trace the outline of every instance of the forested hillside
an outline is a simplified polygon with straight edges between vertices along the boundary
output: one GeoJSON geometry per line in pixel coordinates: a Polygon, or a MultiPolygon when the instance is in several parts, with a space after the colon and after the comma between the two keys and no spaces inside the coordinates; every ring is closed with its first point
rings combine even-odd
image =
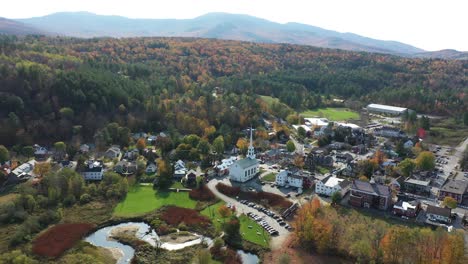
{"type": "Polygon", "coordinates": [[[329,98],[337,97],[362,103],[375,102],[404,106],[429,114],[445,114],[460,118],[468,106],[468,61],[410,59],[387,55],[353,52],[283,44],[260,44],[245,42],[204,39],[176,38],[77,39],[29,36],[22,38],[1,36],[0,44],[0,145],[29,145],[43,142],[48,143],[60,140],[71,140],[77,143],[92,139],[96,132],[110,122],[115,122],[125,129],[120,132],[143,130],[148,131],[168,130],[172,132],[203,134],[214,137],[219,133],[230,133],[257,121],[264,110],[285,117],[287,109],[269,109],[257,95],[272,95],[296,110],[323,106],[329,98]],[[223,89],[223,95],[212,96],[215,86],[223,89]]]}

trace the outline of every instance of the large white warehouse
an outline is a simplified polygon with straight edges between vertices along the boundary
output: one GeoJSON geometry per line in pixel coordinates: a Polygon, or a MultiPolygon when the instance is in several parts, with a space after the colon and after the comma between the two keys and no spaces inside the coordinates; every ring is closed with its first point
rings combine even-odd
{"type": "Polygon", "coordinates": [[[386,105],[378,104],[370,104],[367,106],[367,110],[370,112],[387,114],[394,115],[400,115],[409,110],[408,108],[399,107],[386,105]]]}

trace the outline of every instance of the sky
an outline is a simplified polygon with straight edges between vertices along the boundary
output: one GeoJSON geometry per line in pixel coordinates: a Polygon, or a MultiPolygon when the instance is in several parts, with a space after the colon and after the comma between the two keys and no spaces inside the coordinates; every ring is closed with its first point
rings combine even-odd
{"type": "Polygon", "coordinates": [[[281,23],[296,22],[307,24],[341,32],[351,32],[364,36],[384,40],[395,40],[427,50],[453,49],[468,51],[468,0],[285,0],[281,1],[271,0],[166,0],[162,1],[158,0],[0,0],[0,17],[13,18],[24,18],[42,16],[56,12],[71,11],[86,11],[103,15],[118,15],[133,18],[193,18],[211,12],[224,12],[250,15],[281,23]]]}

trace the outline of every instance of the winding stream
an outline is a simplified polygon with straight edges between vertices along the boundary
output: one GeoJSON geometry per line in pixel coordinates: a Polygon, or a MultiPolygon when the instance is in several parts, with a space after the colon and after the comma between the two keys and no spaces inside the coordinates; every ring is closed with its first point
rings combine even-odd
{"type": "Polygon", "coordinates": [[[150,226],[143,222],[128,222],[102,228],[85,238],[86,241],[96,246],[117,249],[124,255],[118,259],[117,264],[125,264],[130,262],[134,255],[135,251],[131,246],[125,245],[117,241],[110,239],[111,232],[114,228],[123,227],[130,227],[137,226],[138,230],[136,234],[136,237],[154,246],[158,245],[167,250],[177,250],[194,245],[199,244],[203,241],[210,245],[213,243],[212,239],[195,234],[199,238],[182,243],[161,243],[159,237],[154,230],[150,228],[150,226]]]}

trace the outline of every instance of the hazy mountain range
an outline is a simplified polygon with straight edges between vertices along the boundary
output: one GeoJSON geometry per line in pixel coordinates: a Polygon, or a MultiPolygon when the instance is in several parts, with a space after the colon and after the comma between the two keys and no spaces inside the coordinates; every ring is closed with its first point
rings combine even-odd
{"type": "Polygon", "coordinates": [[[270,43],[287,43],[348,50],[385,53],[414,57],[437,57],[454,59],[467,58],[468,53],[451,50],[428,52],[416,47],[396,41],[388,41],[373,39],[350,33],[341,33],[305,24],[293,23],[282,24],[251,16],[225,13],[211,13],[192,19],[134,19],[118,16],[110,16],[98,15],[87,12],[62,12],[40,17],[13,20],[7,19],[0,19],[0,33],[24,35],[25,34],[36,34],[59,35],[88,38],[93,37],[145,37],[154,36],[215,38],[270,43]]]}

